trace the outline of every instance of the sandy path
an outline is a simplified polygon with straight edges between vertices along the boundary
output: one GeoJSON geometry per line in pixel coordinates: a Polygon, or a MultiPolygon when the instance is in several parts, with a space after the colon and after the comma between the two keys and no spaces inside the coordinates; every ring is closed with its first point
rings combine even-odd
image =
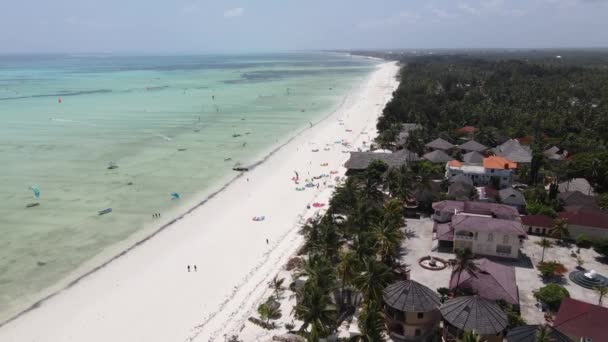
{"type": "Polygon", "coordinates": [[[360,88],[353,92],[332,116],[301,134],[274,154],[264,163],[244,175],[207,203],[139,247],[44,303],[41,307],[26,314],[0,328],[0,341],[194,341],[223,340],[223,336],[239,329],[267,289],[267,283],[300,245],[302,239],[297,233],[300,221],[314,214],[317,209],[306,210],[306,205],[316,201],[326,203],[333,189],[322,186],[325,178],[315,182],[320,184],[319,188],[308,188],[304,191],[295,191],[296,186],[291,179],[296,169],[303,179],[336,170],[343,174],[342,164],[348,157],[344,147],[334,142],[343,138],[357,147],[375,135],[376,119],[397,85],[395,78],[397,67],[394,63],[383,63],[360,88]],[[265,221],[253,222],[252,216],[266,216],[265,221]],[[187,265],[196,265],[198,271],[187,272],[187,265]]]}

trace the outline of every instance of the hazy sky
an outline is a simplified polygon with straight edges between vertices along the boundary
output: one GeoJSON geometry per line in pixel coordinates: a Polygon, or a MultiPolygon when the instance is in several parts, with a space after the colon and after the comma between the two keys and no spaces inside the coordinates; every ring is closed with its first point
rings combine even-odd
{"type": "Polygon", "coordinates": [[[409,48],[524,47],[608,47],[608,0],[244,0],[238,1],[180,0],[3,0],[0,7],[0,52],[207,52],[350,48],[409,48]]]}

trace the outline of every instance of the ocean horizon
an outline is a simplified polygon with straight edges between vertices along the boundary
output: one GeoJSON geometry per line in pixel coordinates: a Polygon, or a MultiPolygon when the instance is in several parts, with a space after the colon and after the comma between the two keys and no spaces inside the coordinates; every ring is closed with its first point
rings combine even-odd
{"type": "Polygon", "coordinates": [[[81,54],[0,55],[0,155],[4,166],[0,171],[0,184],[5,198],[0,207],[0,319],[4,321],[39,299],[45,289],[75,276],[74,271],[96,257],[103,261],[105,251],[135,235],[153,231],[184,212],[237,175],[233,167],[250,165],[295,134],[327,116],[373,71],[377,61],[343,54],[307,53],[183,55],[178,56],[81,54]],[[111,212],[101,215],[100,211],[110,208],[111,212]]]}

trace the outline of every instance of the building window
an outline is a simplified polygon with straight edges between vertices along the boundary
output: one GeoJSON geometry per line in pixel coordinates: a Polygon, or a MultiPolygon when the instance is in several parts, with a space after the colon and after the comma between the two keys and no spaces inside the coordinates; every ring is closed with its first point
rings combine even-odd
{"type": "Polygon", "coordinates": [[[424,318],[424,313],[422,312],[418,312],[417,314],[417,318],[420,319],[424,318]]]}
{"type": "Polygon", "coordinates": [[[415,336],[420,336],[421,334],[421,329],[415,329],[415,336]]]}
{"type": "Polygon", "coordinates": [[[509,236],[505,234],[503,238],[503,242],[504,244],[508,244],[509,242],[509,236]]]}
{"type": "Polygon", "coordinates": [[[493,241],[493,233],[489,233],[488,236],[488,240],[486,241],[491,242],[493,241]]]}
{"type": "Polygon", "coordinates": [[[506,254],[510,255],[511,253],[512,247],[509,245],[497,245],[496,248],[496,252],[502,254],[506,254]]]}

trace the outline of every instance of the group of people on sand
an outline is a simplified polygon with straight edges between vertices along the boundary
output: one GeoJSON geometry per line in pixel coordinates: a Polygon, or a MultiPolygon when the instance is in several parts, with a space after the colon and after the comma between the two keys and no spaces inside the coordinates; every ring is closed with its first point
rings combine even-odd
{"type": "Polygon", "coordinates": [[[193,267],[190,266],[192,265],[187,265],[187,271],[190,272],[191,272],[191,268],[192,269],[195,271],[193,272],[197,272],[197,265],[193,265],[193,267]]]}
{"type": "Polygon", "coordinates": [[[154,213],[152,214],[153,218],[160,218],[161,216],[161,214],[159,213],[154,213]]]}

